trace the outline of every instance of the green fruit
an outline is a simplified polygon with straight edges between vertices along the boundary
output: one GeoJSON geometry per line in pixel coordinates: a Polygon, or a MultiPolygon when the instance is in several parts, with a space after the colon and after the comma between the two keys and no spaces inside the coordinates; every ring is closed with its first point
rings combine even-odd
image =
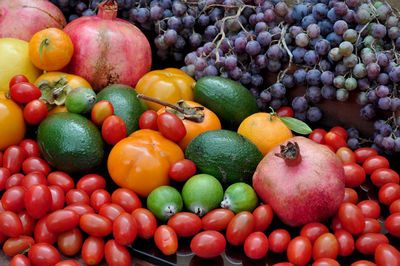
{"type": "Polygon", "coordinates": [[[80,115],[74,113],[65,112],[53,114],[42,121],[38,128],[37,139],[41,153],[47,162],[56,169],[70,173],[77,172],[87,172],[99,166],[104,156],[103,141],[102,137],[98,129],[91,121],[80,115]]]}
{"type": "Polygon", "coordinates": [[[242,182],[238,182],[231,185],[226,189],[223,200],[220,205],[223,208],[228,209],[232,211],[236,214],[242,211],[247,211],[252,212],[256,208],[258,201],[257,195],[254,190],[251,186],[247,184],[242,182]]]}
{"type": "Polygon", "coordinates": [[[218,207],[223,198],[223,189],[221,183],[214,177],[210,175],[206,174],[199,174],[194,176],[187,180],[183,187],[182,192],[182,197],[186,208],[190,211],[200,216],[204,215],[210,211],[218,207]]]}
{"type": "Polygon", "coordinates": [[[159,220],[166,221],[175,214],[182,211],[183,206],[183,202],[182,197],[178,191],[174,188],[170,186],[160,186],[152,191],[147,198],[147,207],[159,220]]]}
{"type": "Polygon", "coordinates": [[[202,133],[194,138],[189,144],[185,152],[185,158],[193,161],[200,172],[214,176],[223,184],[229,184],[239,182],[244,182],[249,183],[252,176],[258,164],[263,157],[261,152],[256,145],[245,137],[235,132],[227,130],[213,130],[202,133]]]}
{"type": "Polygon", "coordinates": [[[127,129],[127,134],[130,135],[134,131],[138,129],[139,127],[138,121],[142,113],[148,109],[146,103],[142,100],[137,97],[137,92],[131,87],[124,85],[118,84],[114,84],[108,86],[101,91],[97,95],[97,101],[106,100],[110,101],[113,106],[115,115],[123,119],[126,125],[127,129]]]}
{"type": "Polygon", "coordinates": [[[75,113],[84,114],[90,111],[93,107],[96,102],[96,96],[95,92],[91,89],[83,87],[80,87],[73,90],[67,95],[65,103],[65,106],[69,112],[75,113]]]}
{"type": "Polygon", "coordinates": [[[194,97],[195,101],[203,105],[213,111],[222,121],[224,125],[233,129],[236,129],[245,118],[259,111],[257,103],[254,97],[249,90],[236,81],[216,76],[208,76],[199,79],[194,87],[194,97]]]}

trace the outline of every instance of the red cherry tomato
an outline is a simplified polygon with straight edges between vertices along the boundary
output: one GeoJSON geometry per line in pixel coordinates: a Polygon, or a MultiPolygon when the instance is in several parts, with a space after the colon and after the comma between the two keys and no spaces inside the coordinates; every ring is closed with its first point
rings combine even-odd
{"type": "Polygon", "coordinates": [[[186,134],[186,129],[181,119],[179,118],[175,115],[169,112],[164,112],[158,116],[157,123],[158,130],[160,131],[163,136],[175,142],[178,142],[184,138],[186,134]]]}
{"type": "Polygon", "coordinates": [[[69,205],[75,203],[89,204],[90,203],[90,199],[88,195],[85,191],[78,189],[72,189],[67,192],[66,191],[65,200],[67,205],[69,205]]]}
{"type": "Polygon", "coordinates": [[[400,212],[400,199],[394,201],[390,204],[389,211],[392,214],[398,212],[400,212]]]}
{"type": "Polygon", "coordinates": [[[21,170],[23,161],[25,160],[26,155],[24,150],[22,147],[14,145],[10,145],[5,151],[3,155],[3,167],[7,168],[10,172],[10,174],[18,173],[21,170]]]}
{"type": "Polygon", "coordinates": [[[365,225],[365,219],[359,207],[358,208],[355,204],[349,203],[342,203],[339,208],[338,212],[338,216],[341,223],[346,230],[353,234],[357,234],[361,233],[364,229],[365,225]]]}
{"type": "Polygon", "coordinates": [[[5,191],[1,199],[1,203],[5,211],[6,210],[11,211],[17,213],[25,209],[24,196],[25,198],[25,188],[21,186],[13,186],[5,191]]]}
{"type": "Polygon", "coordinates": [[[400,236],[400,213],[398,212],[399,213],[394,213],[389,216],[385,221],[385,227],[390,234],[394,236],[399,238],[400,236]]]}
{"type": "Polygon", "coordinates": [[[157,247],[164,255],[171,255],[176,253],[178,246],[178,238],[176,233],[173,229],[173,228],[167,225],[160,225],[156,230],[154,234],[154,240],[157,247]]]}
{"type": "Polygon", "coordinates": [[[30,261],[26,256],[21,254],[16,254],[11,260],[9,266],[31,266],[31,262],[30,261]]]}
{"type": "Polygon", "coordinates": [[[97,126],[102,125],[102,124],[106,118],[114,114],[114,110],[113,106],[111,102],[106,100],[101,100],[94,105],[91,111],[91,119],[97,126]]]}
{"type": "Polygon", "coordinates": [[[190,245],[191,250],[198,256],[202,258],[213,258],[219,256],[225,249],[226,245],[226,241],[224,235],[217,231],[211,230],[206,230],[195,235],[192,239],[190,245]]]}
{"type": "Polygon", "coordinates": [[[198,233],[201,229],[202,227],[202,221],[198,216],[193,213],[187,212],[179,212],[181,213],[177,213],[171,217],[168,221],[168,226],[170,226],[176,233],[179,237],[188,237],[193,236],[198,233]]]}
{"type": "Polygon", "coordinates": [[[93,192],[90,197],[90,204],[95,211],[98,212],[102,205],[106,204],[111,202],[111,196],[108,191],[107,191],[103,189],[98,189],[93,192]]]}
{"type": "Polygon", "coordinates": [[[57,240],[57,246],[60,251],[65,255],[70,256],[72,256],[76,254],[80,251],[82,246],[83,240],[82,232],[76,227],[75,227],[71,229],[63,232],[58,235],[57,240]]]}
{"type": "Polygon", "coordinates": [[[29,81],[27,77],[23,75],[16,75],[12,77],[9,83],[9,88],[10,88],[14,85],[18,83],[24,82],[29,83],[29,81]]]}
{"type": "Polygon", "coordinates": [[[22,234],[23,231],[23,227],[18,215],[13,212],[9,211],[5,211],[1,213],[0,214],[0,231],[1,233],[10,237],[17,237],[22,234]]]}
{"type": "Polygon", "coordinates": [[[355,248],[355,244],[353,236],[347,231],[342,229],[338,229],[334,234],[338,243],[338,255],[341,256],[348,256],[352,254],[354,252],[355,248]]]}
{"type": "Polygon", "coordinates": [[[111,203],[106,203],[101,206],[98,212],[100,215],[105,217],[112,221],[113,221],[120,215],[125,212],[123,208],[117,204],[111,203]]]}
{"type": "Polygon", "coordinates": [[[37,142],[31,139],[23,139],[19,144],[19,146],[23,148],[26,154],[26,156],[27,158],[32,157],[40,157],[40,150],[39,146],[37,142]]]}
{"type": "Polygon", "coordinates": [[[239,245],[243,244],[248,235],[253,232],[254,226],[254,219],[253,214],[247,211],[242,211],[235,215],[229,223],[226,230],[226,238],[228,242],[232,245],[239,245]]]}
{"type": "Polygon", "coordinates": [[[312,245],[308,238],[306,237],[301,236],[297,236],[289,242],[289,244],[287,248],[287,257],[289,261],[290,262],[296,265],[306,265],[310,260],[312,253],[312,245]]]}
{"type": "Polygon", "coordinates": [[[34,230],[34,238],[37,243],[43,242],[51,244],[55,244],[57,240],[57,233],[48,230],[46,223],[46,217],[42,217],[44,218],[39,219],[36,224],[34,230]]]}
{"type": "Polygon", "coordinates": [[[10,89],[10,94],[12,99],[16,102],[24,104],[28,103],[33,100],[38,99],[40,98],[42,94],[40,90],[34,85],[28,82],[21,82],[14,84],[10,89]]]}
{"type": "Polygon", "coordinates": [[[102,260],[104,256],[104,242],[103,238],[99,237],[89,236],[84,242],[82,246],[81,253],[82,258],[86,264],[90,265],[94,265],[99,264],[102,260]]]}
{"type": "Polygon", "coordinates": [[[331,228],[335,233],[337,230],[344,229],[345,229],[339,219],[338,215],[336,215],[332,218],[331,223],[331,228]]]}
{"type": "Polygon", "coordinates": [[[135,241],[137,234],[137,225],[135,220],[130,213],[123,213],[120,215],[114,220],[113,225],[113,234],[114,238],[119,244],[124,245],[129,245],[135,241]]]}
{"type": "Polygon", "coordinates": [[[288,231],[284,229],[277,229],[273,231],[272,231],[269,236],[269,246],[270,250],[276,253],[280,253],[286,251],[288,246],[291,239],[291,237],[288,231]]]}
{"type": "Polygon", "coordinates": [[[41,123],[47,116],[48,112],[46,103],[40,100],[36,99],[29,102],[27,104],[24,108],[23,112],[24,120],[28,123],[32,125],[37,125],[41,123]]]}
{"type": "Polygon", "coordinates": [[[343,164],[352,164],[356,163],[356,159],[353,151],[350,149],[346,147],[341,147],[343,148],[339,148],[336,152],[336,155],[339,157],[343,164]]]}
{"type": "Polygon", "coordinates": [[[156,111],[152,110],[146,110],[139,118],[139,128],[142,129],[151,129],[157,131],[158,129],[157,123],[158,115],[156,111]]]}
{"type": "Polygon", "coordinates": [[[319,236],[320,236],[325,233],[329,233],[329,229],[323,224],[318,222],[313,222],[305,225],[304,225],[300,231],[300,235],[308,238],[313,245],[315,241],[319,236]]]}
{"type": "Polygon", "coordinates": [[[52,203],[50,210],[51,211],[59,210],[60,209],[64,207],[65,200],[65,196],[64,192],[61,187],[55,185],[53,186],[49,186],[49,189],[51,193],[52,203]]]}
{"type": "Polygon", "coordinates": [[[82,265],[78,262],[74,260],[65,260],[61,261],[54,265],[57,266],[80,266],[82,265]]]}
{"type": "Polygon", "coordinates": [[[362,147],[364,148],[359,148],[354,151],[355,159],[356,157],[356,162],[360,164],[363,164],[367,158],[377,155],[378,155],[378,153],[375,149],[368,147],[362,147]]]}
{"type": "Polygon", "coordinates": [[[138,208],[142,208],[142,204],[139,197],[138,197],[136,193],[129,189],[123,188],[118,188],[112,193],[111,198],[111,202],[117,204],[123,208],[126,212],[131,212],[138,208]]]}
{"type": "Polygon", "coordinates": [[[69,205],[64,208],[66,210],[72,210],[76,212],[80,217],[84,214],[89,213],[95,213],[94,209],[87,204],[77,203],[69,205]]]}
{"type": "Polygon", "coordinates": [[[5,188],[8,189],[14,186],[21,186],[22,184],[22,180],[24,177],[24,175],[19,173],[17,173],[12,175],[6,180],[5,184],[5,188]]]}
{"type": "Polygon", "coordinates": [[[390,169],[386,168],[380,168],[373,171],[370,178],[372,182],[375,186],[380,187],[388,183],[394,183],[399,184],[399,179],[400,181],[399,175],[398,173],[390,169]]]}
{"type": "Polygon", "coordinates": [[[324,138],[327,133],[328,132],[323,129],[319,128],[315,129],[313,131],[313,132],[307,137],[317,143],[321,144],[325,144],[325,140],[324,138]]]}
{"type": "Polygon", "coordinates": [[[294,112],[292,108],[288,106],[284,106],[280,108],[276,111],[277,116],[280,117],[294,117],[294,112]]]}
{"type": "Polygon", "coordinates": [[[374,254],[375,262],[378,265],[400,265],[400,251],[391,245],[389,244],[381,244],[377,246],[377,247],[374,254]]]}
{"type": "Polygon", "coordinates": [[[89,197],[90,197],[93,191],[100,189],[105,189],[106,185],[106,181],[104,177],[100,175],[96,174],[88,174],[80,178],[76,185],[76,188],[86,192],[89,197]]]}
{"type": "Polygon", "coordinates": [[[376,264],[367,260],[359,260],[355,262],[350,265],[351,266],[376,266],[376,264]]]}
{"type": "Polygon", "coordinates": [[[253,211],[254,223],[254,231],[258,231],[263,232],[269,227],[272,221],[273,217],[273,212],[271,207],[267,204],[264,204],[259,206],[253,211]]]}
{"type": "Polygon", "coordinates": [[[169,177],[173,180],[180,182],[186,181],[196,173],[196,168],[195,164],[191,161],[187,159],[183,159],[175,162],[171,164],[168,173],[169,177]]]}
{"type": "Polygon", "coordinates": [[[357,192],[353,189],[351,188],[347,188],[346,186],[345,190],[345,194],[344,197],[343,202],[347,202],[355,204],[358,202],[358,196],[357,192]]]}
{"type": "Polygon", "coordinates": [[[367,233],[362,235],[356,240],[356,241],[355,245],[357,250],[362,254],[367,255],[373,255],[375,251],[375,250],[379,244],[384,243],[388,244],[389,242],[388,238],[385,235],[377,233],[367,233]]]}
{"type": "MultiPolygon", "coordinates": [[[[10,172],[7,168],[1,167],[0,168],[0,191],[4,190],[5,189],[5,185],[7,180],[10,176],[10,172]]],[[[0,161],[2,162],[1,159],[0,161]]]]}
{"type": "Polygon", "coordinates": [[[343,165],[345,182],[345,186],[348,187],[354,188],[359,186],[364,183],[366,176],[366,174],[363,168],[359,165],[355,163],[351,163],[343,165]]]}
{"type": "Polygon", "coordinates": [[[38,184],[47,185],[47,181],[46,176],[41,172],[35,171],[27,174],[22,178],[21,184],[25,189],[29,189],[32,186],[38,184]]]}
{"type": "Polygon", "coordinates": [[[331,128],[330,132],[333,132],[339,135],[340,136],[346,141],[348,137],[347,132],[343,127],[336,126],[332,128],[331,128]]]}
{"type": "Polygon", "coordinates": [[[52,172],[47,175],[47,179],[48,185],[56,185],[62,188],[64,192],[65,193],[74,188],[75,184],[73,180],[69,175],[64,172],[60,171],[55,171],[53,172],[52,172]]]}
{"type": "Polygon", "coordinates": [[[103,139],[110,145],[114,145],[121,140],[126,137],[127,137],[127,130],[126,125],[123,119],[115,115],[111,115],[106,118],[102,124],[102,128],[101,131],[103,139]]]}
{"type": "Polygon", "coordinates": [[[19,213],[18,214],[18,215],[23,227],[23,230],[22,235],[26,235],[28,236],[33,235],[35,226],[36,225],[36,221],[30,216],[26,210],[19,213]]]}
{"type": "Polygon", "coordinates": [[[329,144],[336,152],[339,148],[343,147],[347,147],[347,144],[343,137],[338,134],[334,132],[328,132],[324,137],[325,142],[328,146],[329,144]]]}
{"type": "Polygon", "coordinates": [[[31,172],[37,172],[35,171],[41,172],[46,176],[50,173],[50,169],[51,170],[49,165],[46,161],[39,157],[30,157],[26,159],[25,159],[23,163],[22,164],[22,168],[24,173],[27,174],[31,172]]]}
{"type": "Polygon", "coordinates": [[[393,202],[398,199],[400,199],[400,185],[395,183],[387,183],[380,188],[378,194],[379,202],[385,205],[389,205],[393,202]]]}
{"type": "Polygon", "coordinates": [[[86,213],[81,216],[79,221],[79,225],[82,230],[90,235],[95,236],[103,237],[109,235],[112,231],[112,223],[109,219],[98,214],[90,213],[86,213]]]}
{"type": "Polygon", "coordinates": [[[119,244],[114,240],[113,239],[106,242],[105,246],[105,250],[104,255],[105,253],[105,259],[108,265],[129,266],[131,265],[131,256],[129,252],[126,247],[119,244]]]}
{"type": "Polygon", "coordinates": [[[252,232],[246,239],[244,243],[244,251],[246,256],[252,259],[260,259],[264,257],[267,254],[268,250],[268,240],[266,235],[262,232],[252,232]]]}
{"type": "Polygon", "coordinates": [[[28,212],[34,219],[38,219],[44,217],[48,212],[52,206],[51,203],[51,193],[47,185],[38,184],[32,186],[26,191],[25,196],[24,203],[25,201],[25,207],[28,212]]]}
{"type": "Polygon", "coordinates": [[[381,229],[381,225],[379,221],[377,219],[369,218],[365,218],[365,226],[363,232],[360,234],[373,233],[380,233],[381,229]]]}
{"type": "Polygon", "coordinates": [[[61,260],[61,257],[57,249],[53,246],[47,243],[38,243],[34,245],[29,249],[28,256],[30,260],[33,265],[38,265],[49,266],[54,265],[61,260]]]}
{"type": "Polygon", "coordinates": [[[321,258],[315,261],[314,262],[311,266],[340,266],[340,265],[336,260],[329,258],[321,258]]]}
{"type": "Polygon", "coordinates": [[[365,218],[372,218],[376,219],[379,218],[381,209],[378,203],[374,201],[370,200],[365,200],[360,202],[356,205],[359,207],[365,218]]]}
{"type": "Polygon", "coordinates": [[[14,256],[29,248],[35,243],[34,239],[32,237],[28,236],[20,235],[22,236],[7,239],[4,243],[3,246],[3,250],[6,255],[10,256],[14,256]]]}
{"type": "Polygon", "coordinates": [[[316,260],[322,258],[327,258],[336,259],[338,255],[339,251],[339,244],[335,236],[331,233],[325,233],[321,235],[315,240],[313,247],[313,252],[312,256],[314,260],[316,260]]]}
{"type": "Polygon", "coordinates": [[[154,233],[157,228],[157,222],[155,217],[153,213],[152,213],[148,210],[144,208],[136,208],[132,213],[133,218],[135,219],[138,227],[138,236],[141,238],[148,239],[153,237],[154,233]]]}
{"type": "Polygon", "coordinates": [[[367,158],[362,165],[366,173],[370,175],[377,169],[382,168],[389,168],[389,161],[384,157],[379,155],[375,155],[367,158]]]}
{"type": "Polygon", "coordinates": [[[79,224],[80,219],[79,215],[75,212],[71,210],[62,209],[53,212],[46,216],[46,225],[48,229],[49,230],[57,233],[66,231],[70,230],[79,224]]]}
{"type": "Polygon", "coordinates": [[[232,211],[227,209],[222,208],[218,208],[211,211],[201,218],[203,231],[204,230],[209,230],[222,231],[226,229],[229,223],[235,215],[232,211]]]}

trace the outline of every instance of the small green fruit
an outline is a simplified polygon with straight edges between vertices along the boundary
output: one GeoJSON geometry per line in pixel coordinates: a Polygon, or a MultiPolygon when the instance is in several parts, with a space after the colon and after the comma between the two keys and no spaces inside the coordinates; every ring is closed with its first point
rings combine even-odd
{"type": "Polygon", "coordinates": [[[254,210],[257,205],[258,201],[257,195],[254,190],[251,186],[247,184],[242,182],[238,182],[231,185],[226,189],[223,200],[220,205],[223,208],[228,209],[232,211],[236,214],[242,211],[248,211],[250,212],[254,210]]]}
{"type": "Polygon", "coordinates": [[[73,90],[68,94],[66,98],[65,105],[68,111],[72,113],[75,113],[84,114],[90,111],[93,107],[96,102],[96,96],[95,92],[91,89],[83,87],[80,87],[73,90]]]}
{"type": "Polygon", "coordinates": [[[179,192],[174,188],[170,186],[160,186],[152,191],[147,198],[147,208],[159,219],[163,221],[167,221],[170,217],[179,212],[182,211],[183,205],[183,201],[181,196],[179,192]]]}

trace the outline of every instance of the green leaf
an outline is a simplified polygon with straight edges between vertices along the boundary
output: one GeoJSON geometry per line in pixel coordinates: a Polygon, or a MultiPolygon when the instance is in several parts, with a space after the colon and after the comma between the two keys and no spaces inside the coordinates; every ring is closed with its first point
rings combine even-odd
{"type": "Polygon", "coordinates": [[[40,44],[39,51],[39,55],[41,60],[43,60],[43,51],[44,47],[49,45],[49,40],[48,38],[44,38],[40,44]]]}
{"type": "Polygon", "coordinates": [[[289,117],[278,117],[288,128],[295,132],[299,134],[306,135],[312,133],[312,129],[305,123],[302,121],[295,118],[289,117]]]}

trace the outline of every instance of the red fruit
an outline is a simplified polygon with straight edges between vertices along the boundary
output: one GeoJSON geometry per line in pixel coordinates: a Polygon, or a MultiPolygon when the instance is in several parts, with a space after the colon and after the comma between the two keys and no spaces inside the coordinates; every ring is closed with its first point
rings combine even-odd
{"type": "Polygon", "coordinates": [[[101,100],[94,105],[91,111],[91,120],[97,125],[102,125],[102,124],[106,118],[114,114],[114,110],[113,106],[111,102],[106,100],[101,100]]]}
{"type": "Polygon", "coordinates": [[[367,233],[362,235],[361,235],[356,241],[355,245],[357,250],[362,254],[367,255],[373,255],[378,245],[383,243],[388,244],[389,242],[388,238],[385,235],[377,233],[367,233]]]}
{"type": "Polygon", "coordinates": [[[47,116],[48,112],[46,103],[40,100],[36,99],[29,102],[24,108],[23,112],[24,120],[28,123],[32,125],[37,125],[41,123],[47,116]]]}
{"type": "Polygon", "coordinates": [[[219,256],[225,249],[226,245],[226,241],[224,236],[218,231],[207,230],[202,232],[201,232],[194,236],[191,241],[190,246],[191,250],[198,256],[202,258],[213,258],[219,256]]]}
{"type": "Polygon", "coordinates": [[[21,83],[14,84],[10,89],[10,93],[11,97],[15,102],[24,104],[28,103],[33,100],[38,99],[42,96],[41,91],[34,85],[28,82],[19,82],[21,83]]]}
{"type": "Polygon", "coordinates": [[[353,234],[357,234],[361,233],[364,229],[365,225],[365,219],[363,213],[362,213],[360,208],[355,205],[351,203],[342,203],[339,208],[338,215],[340,222],[344,228],[348,231],[353,234]]]}
{"type": "Polygon", "coordinates": [[[179,118],[174,114],[168,112],[164,112],[158,116],[157,123],[158,129],[162,134],[165,137],[175,142],[178,142],[184,138],[186,134],[186,129],[181,119],[179,118]]]}
{"type": "Polygon", "coordinates": [[[22,75],[16,75],[12,77],[9,83],[9,88],[10,88],[15,84],[23,82],[29,82],[28,78],[26,76],[22,75]]]}
{"type": "Polygon", "coordinates": [[[252,259],[260,259],[262,258],[267,254],[268,250],[268,240],[266,236],[263,232],[252,232],[246,239],[244,243],[244,249],[246,256],[252,259]]]}
{"type": "Polygon", "coordinates": [[[125,122],[119,117],[115,115],[111,115],[106,118],[102,124],[102,127],[101,131],[103,139],[110,145],[114,145],[121,140],[126,137],[127,137],[127,130],[125,122]]]}
{"type": "Polygon", "coordinates": [[[157,122],[158,116],[157,112],[153,110],[147,110],[140,116],[139,121],[139,128],[142,129],[147,129],[158,130],[157,122]]]}
{"type": "Polygon", "coordinates": [[[396,237],[400,238],[400,213],[398,212],[399,213],[394,213],[392,214],[388,217],[387,218],[385,222],[385,227],[390,234],[396,237]]]}
{"type": "Polygon", "coordinates": [[[288,106],[284,106],[280,108],[276,111],[277,116],[280,117],[292,117],[294,116],[294,112],[292,108],[288,106]]]}
{"type": "Polygon", "coordinates": [[[168,172],[168,176],[172,179],[176,181],[181,182],[188,180],[191,177],[196,174],[196,168],[195,164],[191,161],[187,159],[183,159],[175,162],[171,164],[168,172]]]}

